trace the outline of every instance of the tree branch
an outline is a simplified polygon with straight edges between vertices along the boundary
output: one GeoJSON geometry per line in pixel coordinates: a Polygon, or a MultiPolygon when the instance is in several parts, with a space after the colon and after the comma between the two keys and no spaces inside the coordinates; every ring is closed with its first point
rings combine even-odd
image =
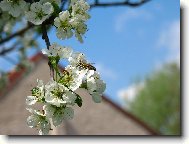
{"type": "MultiPolygon", "coordinates": [[[[17,36],[21,36],[22,35],[27,31],[36,26],[38,26],[31,23],[28,23],[28,26],[17,32],[16,32],[13,34],[5,38],[0,40],[0,45],[8,41],[17,36]]],[[[51,24],[51,23],[54,19],[56,17],[52,16],[51,17],[42,23],[47,24],[51,24]]]]}
{"type": "Polygon", "coordinates": [[[94,4],[91,4],[90,6],[91,8],[98,7],[103,7],[118,6],[124,6],[137,7],[142,5],[150,1],[152,0],[142,0],[139,2],[131,2],[128,0],[127,0],[123,2],[116,2],[104,3],[100,3],[99,0],[95,0],[94,4]]]}
{"type": "Polygon", "coordinates": [[[23,34],[30,29],[34,27],[34,25],[33,24],[29,24],[28,26],[17,32],[16,32],[13,34],[5,38],[0,41],[0,45],[8,41],[17,36],[19,36],[23,34]]]}
{"type": "MultiPolygon", "coordinates": [[[[16,41],[11,47],[7,48],[3,47],[1,51],[0,49],[0,56],[3,55],[4,55],[14,50],[15,48],[16,50],[16,48],[20,43],[20,41],[16,41]]],[[[37,39],[39,35],[37,35],[32,39],[35,40],[37,39]]],[[[18,49],[20,49],[19,47],[18,49]]]]}
{"type": "Polygon", "coordinates": [[[44,24],[43,23],[41,27],[42,31],[42,39],[45,40],[46,45],[48,50],[49,50],[50,44],[49,38],[47,32],[46,25],[44,24]]]}

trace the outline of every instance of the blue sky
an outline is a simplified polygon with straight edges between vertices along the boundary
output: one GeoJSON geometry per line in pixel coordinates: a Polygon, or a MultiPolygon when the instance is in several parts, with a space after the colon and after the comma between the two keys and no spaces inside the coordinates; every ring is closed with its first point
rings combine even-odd
{"type": "MultiPolygon", "coordinates": [[[[84,43],[81,44],[74,38],[64,41],[56,39],[55,29],[52,29],[49,35],[51,42],[57,42],[62,45],[70,46],[75,50],[85,53],[90,62],[94,64],[100,72],[103,80],[107,83],[107,87],[106,92],[107,96],[115,102],[121,105],[121,100],[118,94],[120,90],[127,89],[136,79],[141,78],[165,62],[174,60],[179,58],[180,48],[180,28],[180,0],[152,0],[152,1],[140,7],[134,8],[124,6],[124,7],[99,8],[95,8],[90,11],[91,18],[88,23],[88,31],[85,36],[84,43]]],[[[1,59],[0,58],[1,68],[7,70],[12,66],[4,63],[7,63],[1,59]]],[[[43,40],[39,40],[42,48],[46,46],[43,40]]],[[[30,50],[30,55],[33,54],[30,50]]]]}

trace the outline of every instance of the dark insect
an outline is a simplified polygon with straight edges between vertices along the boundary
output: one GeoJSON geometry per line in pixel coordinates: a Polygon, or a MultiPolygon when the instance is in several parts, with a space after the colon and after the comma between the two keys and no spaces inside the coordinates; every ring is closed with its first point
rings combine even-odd
{"type": "Polygon", "coordinates": [[[96,69],[92,64],[83,62],[80,61],[77,65],[77,67],[85,69],[92,70],[96,71],[96,69]]]}
{"type": "Polygon", "coordinates": [[[63,69],[62,72],[63,75],[69,75],[69,72],[67,70],[63,69]]]}

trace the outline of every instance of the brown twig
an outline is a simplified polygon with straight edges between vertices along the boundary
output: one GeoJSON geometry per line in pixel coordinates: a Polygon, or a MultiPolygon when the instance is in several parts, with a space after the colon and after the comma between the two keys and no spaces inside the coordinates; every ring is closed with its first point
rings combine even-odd
{"type": "Polygon", "coordinates": [[[50,44],[49,38],[47,32],[46,25],[43,23],[41,27],[42,31],[42,39],[45,40],[46,45],[48,50],[49,50],[50,44]]]}
{"type": "Polygon", "coordinates": [[[123,2],[117,2],[103,3],[99,2],[99,0],[95,0],[95,2],[89,6],[92,8],[97,7],[103,7],[118,6],[124,6],[137,7],[142,5],[150,1],[152,0],[142,0],[139,2],[131,2],[128,0],[127,0],[123,2]]]}
{"type": "Polygon", "coordinates": [[[30,29],[34,27],[34,25],[33,24],[29,24],[28,26],[17,32],[16,32],[13,34],[5,38],[0,41],[0,45],[8,41],[17,36],[19,36],[23,34],[30,29]]]}
{"type": "MultiPolygon", "coordinates": [[[[3,55],[4,55],[14,50],[15,48],[16,50],[16,48],[20,43],[20,41],[16,41],[10,48],[5,48],[3,47],[1,51],[0,49],[0,56],[3,55]]],[[[40,35],[36,35],[33,39],[34,40],[36,40],[39,36],[40,35]]],[[[19,47],[18,49],[20,49],[19,47]]]]}

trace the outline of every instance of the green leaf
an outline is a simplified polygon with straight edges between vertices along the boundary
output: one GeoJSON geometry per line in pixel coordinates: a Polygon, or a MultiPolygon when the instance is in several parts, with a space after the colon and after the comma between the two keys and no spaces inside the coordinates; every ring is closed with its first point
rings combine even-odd
{"type": "Polygon", "coordinates": [[[75,101],[75,102],[80,108],[82,105],[82,99],[78,94],[76,95],[77,97],[75,101]]]}
{"type": "Polygon", "coordinates": [[[61,10],[58,5],[58,4],[54,2],[50,3],[52,4],[54,9],[53,16],[57,17],[58,15],[59,17],[59,13],[61,12],[61,10]]]}
{"type": "Polygon", "coordinates": [[[87,89],[87,82],[83,82],[80,87],[81,88],[87,89]]]}
{"type": "Polygon", "coordinates": [[[32,92],[32,96],[40,96],[41,94],[41,92],[39,88],[38,87],[34,87],[31,91],[32,92]]]}

